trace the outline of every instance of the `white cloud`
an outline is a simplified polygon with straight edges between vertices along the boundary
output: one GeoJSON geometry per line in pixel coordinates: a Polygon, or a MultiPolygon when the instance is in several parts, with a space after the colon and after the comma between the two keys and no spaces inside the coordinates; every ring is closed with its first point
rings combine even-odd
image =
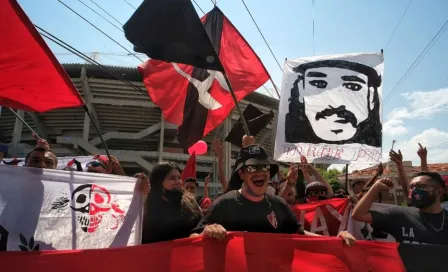
{"type": "Polygon", "coordinates": [[[415,119],[428,119],[434,115],[448,111],[448,88],[441,89],[430,91],[415,91],[401,94],[409,103],[409,108],[403,107],[396,108],[391,111],[388,116],[388,120],[415,119]]]}
{"type": "Polygon", "coordinates": [[[425,91],[418,91],[403,93],[402,96],[406,98],[409,102],[412,110],[410,113],[411,117],[422,118],[427,118],[432,116],[436,114],[448,111],[448,88],[444,88],[438,90],[423,92],[425,91]]]}
{"type": "Polygon", "coordinates": [[[386,134],[393,136],[404,135],[408,134],[408,130],[407,128],[403,126],[403,121],[398,119],[391,119],[383,124],[383,132],[386,134]]]}
{"type": "Polygon", "coordinates": [[[428,162],[439,163],[448,162],[448,154],[447,150],[448,146],[448,132],[442,131],[435,128],[430,129],[426,130],[406,141],[396,143],[394,149],[396,150],[400,149],[402,153],[405,160],[409,160],[413,161],[414,166],[419,164],[419,158],[417,154],[418,147],[418,143],[422,144],[422,145],[428,149],[428,162]]]}
{"type": "Polygon", "coordinates": [[[429,119],[437,114],[443,113],[448,111],[448,87],[431,91],[414,91],[401,94],[409,103],[407,107],[399,107],[392,110],[388,115],[388,121],[383,124],[383,129],[384,133],[393,136],[405,135],[408,134],[408,129],[404,124],[403,120],[408,119],[416,120],[429,119]]]}

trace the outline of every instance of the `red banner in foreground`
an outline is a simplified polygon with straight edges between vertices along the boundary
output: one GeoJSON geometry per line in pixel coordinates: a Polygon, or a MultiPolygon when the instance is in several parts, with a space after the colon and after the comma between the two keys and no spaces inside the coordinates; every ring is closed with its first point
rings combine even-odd
{"type": "Polygon", "coordinates": [[[397,244],[391,243],[360,241],[352,247],[344,246],[341,240],[337,238],[319,237],[308,237],[297,235],[287,235],[252,233],[231,233],[225,241],[221,242],[208,238],[191,238],[155,244],[120,248],[89,250],[26,252],[0,252],[0,265],[1,271],[43,271],[47,272],[92,271],[181,271],[185,272],[192,271],[228,272],[243,271],[304,271],[308,272],[319,271],[392,271],[396,272],[404,270],[397,248],[397,244]]]}
{"type": "Polygon", "coordinates": [[[300,204],[290,207],[300,223],[304,226],[305,230],[327,236],[336,236],[341,231],[347,229],[348,218],[351,205],[350,201],[346,199],[335,198],[333,199],[315,202],[316,203],[300,204]]]}

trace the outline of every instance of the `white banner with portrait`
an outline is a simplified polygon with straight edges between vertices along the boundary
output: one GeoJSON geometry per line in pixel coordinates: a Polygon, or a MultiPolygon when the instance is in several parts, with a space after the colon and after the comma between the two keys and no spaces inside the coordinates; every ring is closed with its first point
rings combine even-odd
{"type": "Polygon", "coordinates": [[[294,60],[287,60],[284,67],[276,135],[274,159],[285,162],[299,162],[301,154],[313,163],[338,164],[354,164],[379,163],[381,159],[382,131],[381,108],[382,78],[384,67],[382,54],[376,53],[361,53],[303,58],[294,60]]]}
{"type": "Polygon", "coordinates": [[[141,194],[135,192],[136,179],[128,177],[90,173],[8,166],[0,166],[0,251],[25,251],[84,249],[119,247],[140,244],[141,238],[142,198],[141,194]]]}

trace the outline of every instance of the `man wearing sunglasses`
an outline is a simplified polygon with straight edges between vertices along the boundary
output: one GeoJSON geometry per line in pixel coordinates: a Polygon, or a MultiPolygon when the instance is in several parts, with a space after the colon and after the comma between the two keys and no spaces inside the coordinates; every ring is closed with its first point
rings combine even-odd
{"type": "MultiPolygon", "coordinates": [[[[193,232],[195,237],[199,234],[215,238],[221,240],[225,238],[227,231],[246,231],[251,232],[274,233],[292,234],[296,233],[313,236],[320,236],[315,234],[305,231],[296,218],[285,201],[281,197],[271,195],[266,193],[270,178],[276,175],[279,169],[278,165],[271,159],[262,146],[252,144],[241,149],[238,159],[236,161],[231,180],[239,179],[242,183],[241,189],[237,190],[232,190],[221,196],[214,202],[193,232]]],[[[341,232],[340,237],[349,245],[353,244],[355,240],[348,232],[341,232]]]]}
{"type": "Polygon", "coordinates": [[[327,188],[323,183],[316,181],[308,184],[305,189],[306,199],[308,203],[311,203],[327,199],[327,188]]]}
{"type": "Polygon", "coordinates": [[[441,206],[441,199],[444,197],[445,185],[444,181],[438,173],[430,172],[420,172],[414,176],[408,187],[408,197],[413,207],[390,206],[386,209],[376,210],[371,210],[371,206],[381,191],[386,191],[393,188],[393,181],[387,178],[383,178],[377,181],[355,207],[352,215],[355,220],[371,224],[378,230],[386,232],[395,238],[397,242],[404,243],[422,243],[429,244],[448,245],[448,214],[441,206]]]}

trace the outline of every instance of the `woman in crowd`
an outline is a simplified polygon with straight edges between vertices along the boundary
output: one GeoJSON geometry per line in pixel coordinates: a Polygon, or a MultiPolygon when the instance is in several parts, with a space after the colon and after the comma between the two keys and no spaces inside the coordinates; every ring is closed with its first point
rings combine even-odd
{"type": "Polygon", "coordinates": [[[180,169],[176,164],[170,163],[163,163],[154,167],[150,177],[150,185],[151,189],[147,197],[146,206],[143,224],[142,243],[144,244],[171,240],[189,237],[194,227],[196,227],[202,216],[201,210],[193,196],[182,188],[182,184],[180,176],[180,169]]]}

